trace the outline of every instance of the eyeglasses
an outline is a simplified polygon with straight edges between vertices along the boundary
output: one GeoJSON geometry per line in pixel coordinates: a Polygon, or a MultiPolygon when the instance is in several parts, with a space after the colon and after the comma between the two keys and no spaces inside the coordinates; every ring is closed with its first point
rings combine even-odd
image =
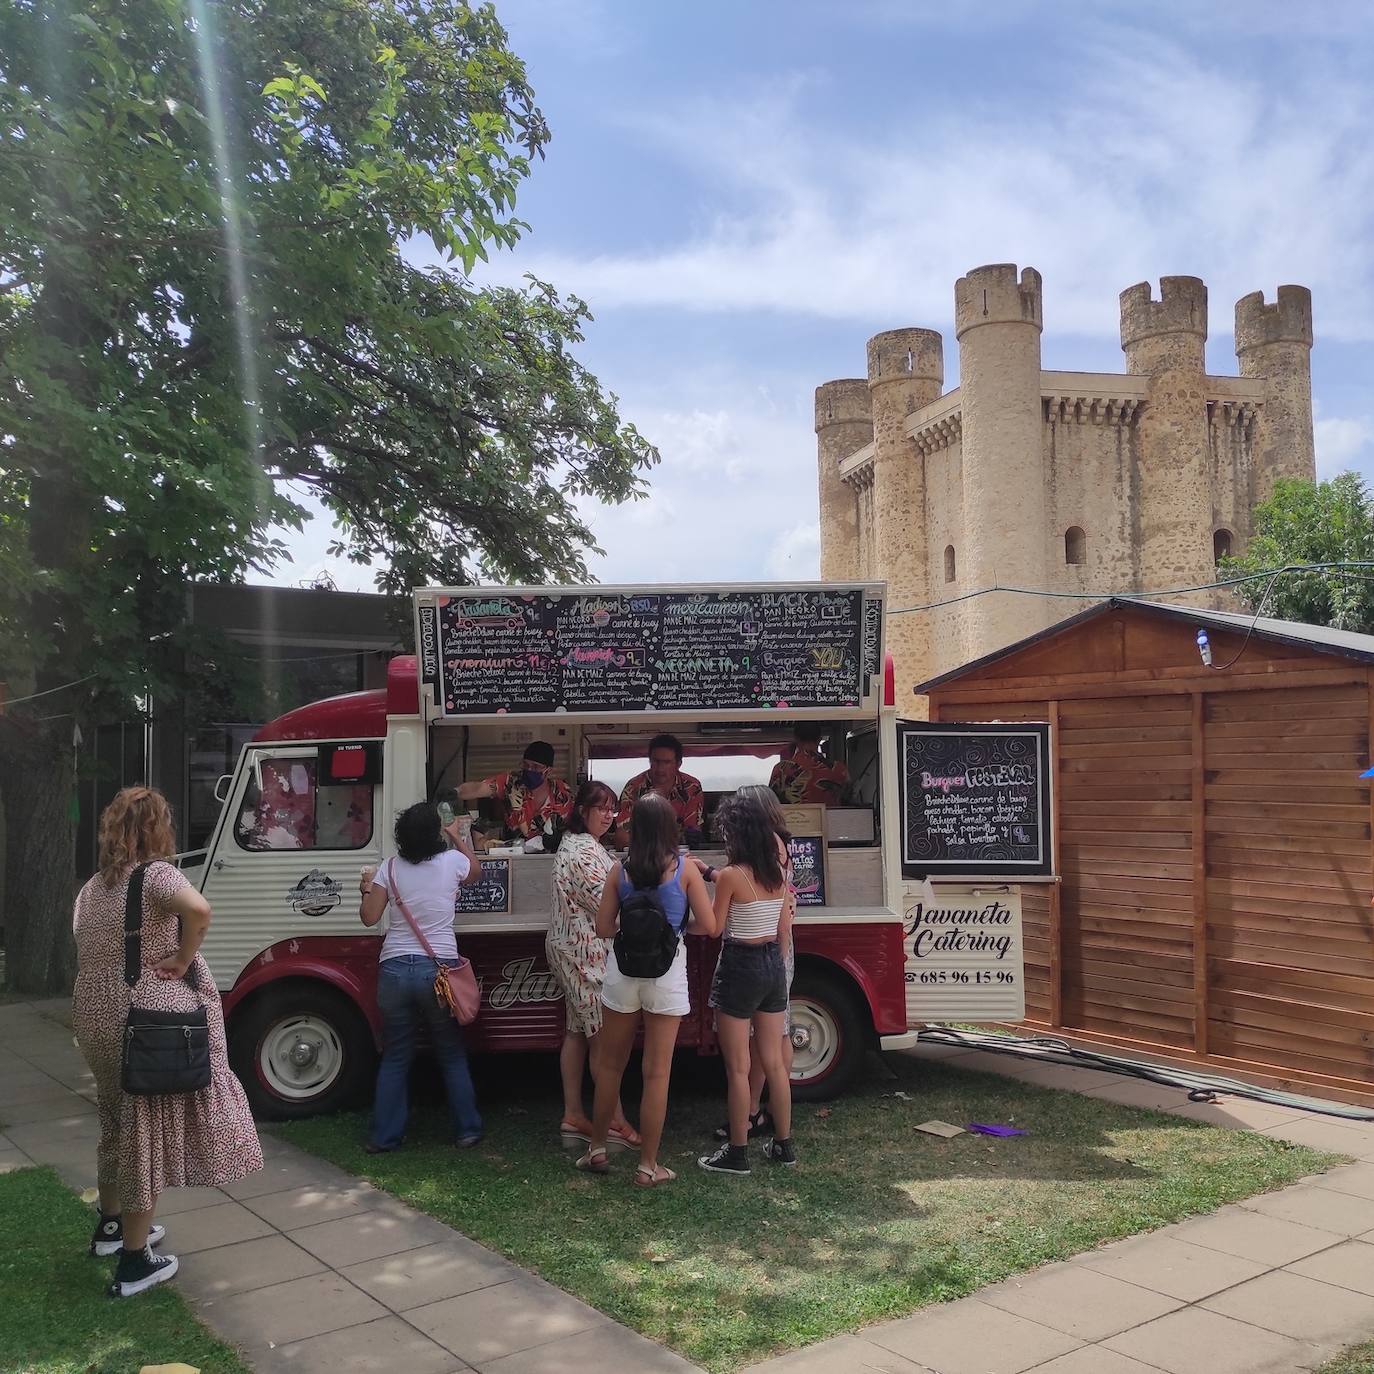
{"type": "Polygon", "coordinates": [[[594,803],[587,808],[590,811],[614,813],[617,808],[615,802],[594,803]]]}

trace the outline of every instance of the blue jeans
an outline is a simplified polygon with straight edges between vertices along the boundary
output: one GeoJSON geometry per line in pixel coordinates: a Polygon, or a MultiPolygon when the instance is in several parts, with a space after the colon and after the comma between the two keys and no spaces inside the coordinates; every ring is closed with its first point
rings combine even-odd
{"type": "MultiPolygon", "coordinates": [[[[424,955],[405,955],[384,960],[379,969],[378,1004],[383,1020],[383,1053],[378,1073],[370,1142],[383,1149],[393,1149],[401,1143],[408,1117],[408,1080],[420,1025],[425,1025],[443,1076],[456,1138],[479,1136],[483,1130],[460,1028],[448,1010],[438,1002],[433,989],[437,969],[435,961],[424,955]]],[[[457,960],[440,960],[447,966],[456,965],[457,960]]]]}

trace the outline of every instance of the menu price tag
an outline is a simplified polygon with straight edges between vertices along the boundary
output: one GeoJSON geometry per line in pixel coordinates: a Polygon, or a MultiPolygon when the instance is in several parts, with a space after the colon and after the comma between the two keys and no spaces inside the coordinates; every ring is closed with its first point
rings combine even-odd
{"type": "Polygon", "coordinates": [[[476,913],[509,913],[511,899],[510,866],[511,861],[507,858],[480,859],[481,877],[477,883],[459,888],[455,910],[458,915],[476,913]]]}

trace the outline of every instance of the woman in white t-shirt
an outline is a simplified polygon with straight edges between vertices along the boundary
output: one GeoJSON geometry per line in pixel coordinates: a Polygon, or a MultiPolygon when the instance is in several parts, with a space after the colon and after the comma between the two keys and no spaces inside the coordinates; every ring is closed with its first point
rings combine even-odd
{"type": "Polygon", "coordinates": [[[366,1148],[369,1153],[390,1152],[402,1144],[408,1115],[408,1079],[419,1027],[425,1024],[444,1078],[457,1146],[465,1148],[478,1144],[483,1132],[461,1032],[449,1010],[435,997],[434,986],[438,968],[396,903],[399,896],[441,964],[452,966],[460,962],[453,928],[459,887],[479,881],[480,864],[460,820],[444,829],[436,805],[422,801],[399,814],[394,832],[397,855],[362,875],[360,918],[367,927],[377,925],[390,903],[393,912],[379,956],[378,1005],[383,1021],[383,1053],[378,1073],[372,1124],[366,1148]]]}

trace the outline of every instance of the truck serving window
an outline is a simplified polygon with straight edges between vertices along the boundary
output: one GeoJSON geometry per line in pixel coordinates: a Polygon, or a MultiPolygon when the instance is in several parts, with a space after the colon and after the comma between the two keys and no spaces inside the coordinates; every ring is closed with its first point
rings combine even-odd
{"type": "Polygon", "coordinates": [[[247,850],[349,850],[365,847],[373,836],[374,782],[353,780],[346,775],[367,778],[367,768],[350,769],[351,760],[339,759],[345,766],[336,768],[331,750],[323,768],[319,758],[297,755],[260,760],[261,789],[251,773],[235,825],[237,844],[247,850]],[[345,780],[329,775],[344,772],[345,780]]]}

